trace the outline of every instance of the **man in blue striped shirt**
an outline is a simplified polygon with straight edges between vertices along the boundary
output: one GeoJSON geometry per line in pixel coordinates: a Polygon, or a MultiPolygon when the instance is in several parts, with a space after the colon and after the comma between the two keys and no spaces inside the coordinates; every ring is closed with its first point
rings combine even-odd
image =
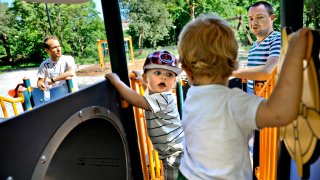
{"type": "Polygon", "coordinates": [[[256,36],[257,40],[253,44],[249,52],[248,59],[247,68],[237,70],[233,72],[233,76],[238,78],[247,79],[247,93],[253,93],[254,80],[257,81],[265,81],[272,72],[278,63],[279,58],[280,54],[281,42],[281,34],[278,32],[273,30],[273,24],[275,17],[274,12],[272,6],[268,3],[263,1],[259,1],[251,5],[248,11],[248,20],[251,32],[256,36]]]}

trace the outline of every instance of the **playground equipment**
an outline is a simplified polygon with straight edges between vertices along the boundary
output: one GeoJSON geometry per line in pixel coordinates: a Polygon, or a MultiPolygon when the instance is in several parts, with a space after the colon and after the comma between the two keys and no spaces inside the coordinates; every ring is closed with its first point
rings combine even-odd
{"type": "MultiPolygon", "coordinates": [[[[163,166],[161,161],[158,156],[158,152],[153,147],[153,145],[147,133],[147,128],[143,110],[139,108],[135,107],[134,106],[135,120],[137,129],[137,133],[139,145],[141,161],[142,166],[143,176],[145,180],[149,179],[153,180],[158,179],[156,180],[165,179],[164,174],[163,166]]],[[[133,78],[135,78],[136,77],[134,73],[130,73],[129,75],[131,84],[131,88],[140,94],[144,94],[144,91],[142,87],[141,82],[133,78]]],[[[127,103],[125,106],[128,105],[127,103]]]]}
{"type": "MultiPolygon", "coordinates": [[[[23,78],[23,83],[16,85],[18,86],[14,89],[9,91],[9,93],[11,97],[0,96],[0,102],[3,114],[4,114],[4,118],[9,118],[8,113],[5,102],[6,102],[10,103],[16,116],[19,114],[17,107],[17,103],[21,103],[24,111],[30,110],[34,107],[47,103],[43,98],[43,93],[40,89],[31,87],[30,79],[28,78],[23,78]]],[[[51,100],[53,100],[63,96],[63,95],[74,92],[75,91],[73,85],[72,80],[66,80],[66,86],[61,86],[53,88],[50,89],[51,95],[50,101],[51,100]]]]}
{"type": "MultiPolygon", "coordinates": [[[[137,132],[133,109],[130,105],[122,107],[119,95],[106,79],[86,88],[49,102],[13,118],[7,119],[0,124],[0,179],[44,179],[48,178],[59,179],[147,179],[151,177],[150,171],[142,170],[148,166],[143,159],[144,155],[139,147],[137,132]]],[[[102,2],[108,42],[108,48],[110,52],[110,60],[113,72],[117,73],[122,80],[129,86],[130,82],[128,76],[127,62],[125,52],[118,1],[111,0],[102,2]]],[[[276,178],[280,180],[285,179],[301,179],[297,172],[292,166],[291,159],[284,159],[284,145],[275,150],[276,154],[279,150],[277,167],[273,164],[263,164],[273,160],[268,157],[261,155],[259,178],[265,180],[269,180],[275,177],[268,173],[272,171],[276,173],[276,178]]],[[[282,0],[281,8],[285,10],[280,14],[288,17],[281,21],[287,26],[291,26],[295,30],[302,26],[302,1],[282,0]]],[[[302,162],[304,179],[309,174],[311,180],[319,179],[320,175],[316,174],[320,171],[320,166],[313,166],[314,159],[319,160],[319,151],[315,150],[312,154],[311,160],[304,164],[306,157],[296,156],[297,162],[302,162]],[[312,168],[305,168],[310,164],[312,168]]],[[[260,142],[267,143],[261,145],[261,151],[268,152],[267,147],[272,138],[262,136],[260,142]]],[[[319,115],[319,111],[307,110],[302,112],[319,115]]],[[[300,134],[300,128],[295,128],[292,134],[300,134]]],[[[319,136],[311,141],[319,145],[319,136]]],[[[291,141],[295,145],[299,145],[305,142],[291,141]]],[[[294,155],[302,155],[301,151],[295,151],[294,155]]],[[[316,130],[320,130],[319,126],[314,126],[316,130]]],[[[157,176],[157,169],[155,169],[155,179],[157,176]]],[[[319,96],[314,99],[319,102],[319,96]]],[[[317,116],[314,121],[320,121],[317,116]]],[[[315,65],[317,71],[320,67],[315,65]]],[[[297,127],[293,122],[292,127],[297,127]]],[[[162,173],[160,168],[160,178],[162,173]]]]}
{"type": "MultiPolygon", "coordinates": [[[[142,170],[133,111],[131,105],[127,108],[121,108],[119,95],[114,88],[106,80],[76,92],[68,94],[62,98],[56,99],[13,118],[7,119],[0,124],[0,142],[1,146],[0,151],[0,179],[44,179],[50,177],[58,179],[143,179],[143,175],[142,170]]],[[[110,51],[110,59],[113,72],[117,73],[124,82],[129,85],[127,63],[125,55],[124,42],[121,25],[121,20],[118,1],[101,1],[103,9],[108,41],[108,47],[110,51]]]]}
{"type": "MultiPolygon", "coordinates": [[[[97,42],[98,52],[99,57],[100,67],[104,67],[105,63],[104,62],[104,57],[108,55],[109,53],[109,49],[108,51],[107,45],[108,41],[106,40],[99,40],[98,38],[97,42]]],[[[132,39],[130,35],[128,38],[124,38],[126,54],[129,50],[130,51],[130,55],[132,62],[133,65],[134,63],[134,54],[133,52],[132,39]]]]}
{"type": "MultiPolygon", "coordinates": [[[[259,133],[259,146],[254,147],[259,149],[259,162],[254,163],[256,179],[266,179],[270,180],[281,179],[285,177],[290,177],[290,179],[298,179],[298,177],[302,177],[310,179],[316,179],[320,177],[319,169],[320,165],[319,153],[316,147],[319,147],[320,131],[320,90],[319,92],[320,76],[319,45],[320,37],[319,32],[314,31],[312,35],[309,36],[309,46],[307,51],[308,57],[305,62],[303,82],[304,82],[302,99],[301,102],[300,113],[295,121],[285,127],[279,128],[264,128],[259,133]],[[292,166],[291,167],[278,165],[278,160],[285,161],[292,166]],[[284,145],[292,159],[291,161],[285,159],[284,145]],[[283,142],[279,158],[279,139],[283,142]],[[290,174],[284,175],[284,172],[288,172],[289,170],[290,174]],[[277,175],[282,172],[281,176],[277,175]]],[[[273,71],[266,83],[262,85],[258,83],[255,87],[255,93],[261,97],[268,98],[274,88],[278,74],[281,70],[282,63],[288,46],[288,36],[285,28],[282,33],[282,50],[279,65],[273,71]]]]}
{"type": "Polygon", "coordinates": [[[6,102],[11,103],[11,105],[13,109],[15,115],[18,115],[17,103],[21,103],[25,101],[24,100],[23,96],[19,95],[19,97],[14,98],[10,97],[0,96],[0,102],[2,110],[4,117],[4,118],[8,118],[9,117],[5,103],[6,102]]]}

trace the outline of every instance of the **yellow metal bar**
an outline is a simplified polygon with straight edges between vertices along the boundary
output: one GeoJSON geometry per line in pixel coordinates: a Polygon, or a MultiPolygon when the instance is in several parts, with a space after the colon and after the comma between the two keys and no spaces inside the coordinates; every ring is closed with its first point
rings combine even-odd
{"type": "Polygon", "coordinates": [[[149,167],[151,178],[151,179],[155,179],[155,169],[153,155],[153,144],[152,144],[150,139],[149,138],[148,136],[147,138],[147,147],[149,158],[149,163],[150,169],[149,167]]]}
{"type": "MultiPolygon", "coordinates": [[[[276,128],[264,128],[264,129],[260,131],[260,162],[258,170],[256,170],[256,176],[258,179],[265,180],[276,180],[277,178],[276,173],[277,175],[277,170],[278,148],[278,140],[279,142],[278,133],[278,129],[276,128]]],[[[266,82],[261,89],[257,89],[256,93],[257,95],[265,98],[269,98],[274,88],[275,84],[275,79],[277,72],[278,67],[276,67],[271,74],[266,82]]]]}
{"type": "Polygon", "coordinates": [[[103,42],[104,44],[104,40],[97,40],[98,55],[99,57],[100,67],[104,67],[104,62],[103,51],[101,45],[103,42]]]}
{"type": "Polygon", "coordinates": [[[18,112],[17,108],[16,103],[11,103],[13,108],[14,113],[17,117],[18,114],[18,112]]]}
{"type": "MultiPolygon", "coordinates": [[[[152,143],[148,136],[146,126],[146,122],[144,116],[143,110],[139,108],[134,107],[135,117],[138,137],[139,143],[140,153],[144,179],[159,180],[157,179],[161,180],[164,179],[164,175],[162,162],[159,158],[158,153],[154,148],[152,143]],[[149,162],[149,167],[147,163],[147,162],[149,162]],[[148,160],[145,158],[148,157],[148,160]]],[[[132,89],[140,94],[144,94],[144,90],[140,81],[134,78],[137,76],[133,73],[129,73],[129,75],[131,86],[132,89]]]]}
{"type": "Polygon", "coordinates": [[[8,97],[0,96],[0,100],[1,99],[6,102],[15,103],[22,102],[23,100],[23,98],[19,97],[18,98],[14,98],[8,97]]]}
{"type": "Polygon", "coordinates": [[[128,41],[129,41],[130,51],[132,62],[134,65],[134,54],[133,49],[132,40],[131,36],[129,36],[128,41]]]}
{"type": "Polygon", "coordinates": [[[20,96],[21,97],[15,98],[8,97],[2,96],[0,96],[0,101],[3,113],[5,118],[8,118],[8,113],[4,102],[12,103],[11,104],[13,108],[15,116],[16,115],[18,115],[18,111],[17,108],[16,103],[23,102],[24,100],[24,98],[20,96]]]}
{"type": "MultiPolygon", "coordinates": [[[[108,43],[108,41],[106,40],[99,40],[98,38],[97,42],[97,46],[98,50],[99,61],[100,67],[104,67],[105,66],[104,59],[103,50],[101,44],[104,43],[108,43]]],[[[132,39],[130,35],[128,38],[124,38],[124,41],[128,41],[129,43],[130,51],[130,55],[133,65],[134,63],[134,54],[133,50],[132,39]]]]}
{"type": "Polygon", "coordinates": [[[0,101],[3,113],[5,118],[8,118],[8,114],[4,103],[4,101],[0,96],[0,101]]]}
{"type": "Polygon", "coordinates": [[[158,153],[157,151],[154,151],[155,166],[156,170],[155,168],[156,172],[156,177],[160,177],[161,175],[160,171],[161,167],[160,166],[160,162],[159,158],[158,153]]]}
{"type": "MultiPolygon", "coordinates": [[[[144,119],[144,113],[142,109],[134,107],[135,117],[136,124],[139,144],[141,160],[142,167],[144,179],[149,179],[153,180],[164,179],[164,176],[162,162],[159,158],[158,153],[153,147],[153,145],[147,133],[145,117],[144,119]],[[147,162],[149,162],[149,168],[147,163],[147,162]],[[146,157],[150,158],[149,159],[148,161],[146,157]]],[[[140,94],[144,94],[144,90],[142,86],[140,81],[135,79],[135,77],[136,77],[134,73],[129,73],[129,75],[131,86],[132,89],[140,94]]]]}
{"type": "MultiPolygon", "coordinates": [[[[145,129],[143,121],[143,113],[141,110],[141,109],[134,107],[135,119],[136,126],[137,130],[139,145],[141,162],[142,166],[143,175],[144,179],[149,179],[149,176],[147,162],[146,155],[147,153],[146,148],[147,150],[146,144],[145,133],[144,129],[145,129]]],[[[138,84],[134,79],[133,80],[134,74],[132,73],[129,74],[130,77],[131,87],[133,90],[138,92],[139,87],[138,86],[137,88],[138,84]]]]}

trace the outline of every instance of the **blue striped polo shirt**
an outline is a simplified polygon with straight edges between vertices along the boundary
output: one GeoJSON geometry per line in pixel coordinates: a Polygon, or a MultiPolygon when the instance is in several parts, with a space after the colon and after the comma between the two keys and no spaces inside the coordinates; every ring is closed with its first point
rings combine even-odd
{"type": "MultiPolygon", "coordinates": [[[[265,65],[268,57],[278,57],[280,56],[281,42],[281,36],[280,32],[274,31],[272,33],[261,42],[255,41],[251,47],[250,52],[249,50],[248,61],[247,66],[250,67],[265,65]]],[[[254,82],[255,81],[249,80],[247,81],[248,87],[249,89],[253,90],[254,82]]]]}

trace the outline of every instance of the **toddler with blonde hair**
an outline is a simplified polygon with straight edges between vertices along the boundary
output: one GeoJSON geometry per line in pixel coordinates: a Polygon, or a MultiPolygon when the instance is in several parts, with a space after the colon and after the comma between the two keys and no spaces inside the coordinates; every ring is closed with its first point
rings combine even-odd
{"type": "Polygon", "coordinates": [[[306,40],[308,29],[303,29],[293,34],[276,87],[269,99],[264,99],[255,95],[246,93],[238,88],[229,89],[227,85],[229,78],[238,65],[237,60],[238,45],[233,31],[226,21],[217,16],[209,15],[201,15],[184,27],[179,37],[178,49],[182,68],[186,73],[190,85],[184,105],[182,125],[185,134],[184,149],[184,155],[181,161],[178,179],[232,179],[243,180],[252,179],[252,169],[249,154],[248,141],[253,130],[257,130],[266,127],[278,127],[286,125],[295,119],[298,114],[299,102],[301,98],[302,84],[303,58],[305,58],[306,40]]]}

